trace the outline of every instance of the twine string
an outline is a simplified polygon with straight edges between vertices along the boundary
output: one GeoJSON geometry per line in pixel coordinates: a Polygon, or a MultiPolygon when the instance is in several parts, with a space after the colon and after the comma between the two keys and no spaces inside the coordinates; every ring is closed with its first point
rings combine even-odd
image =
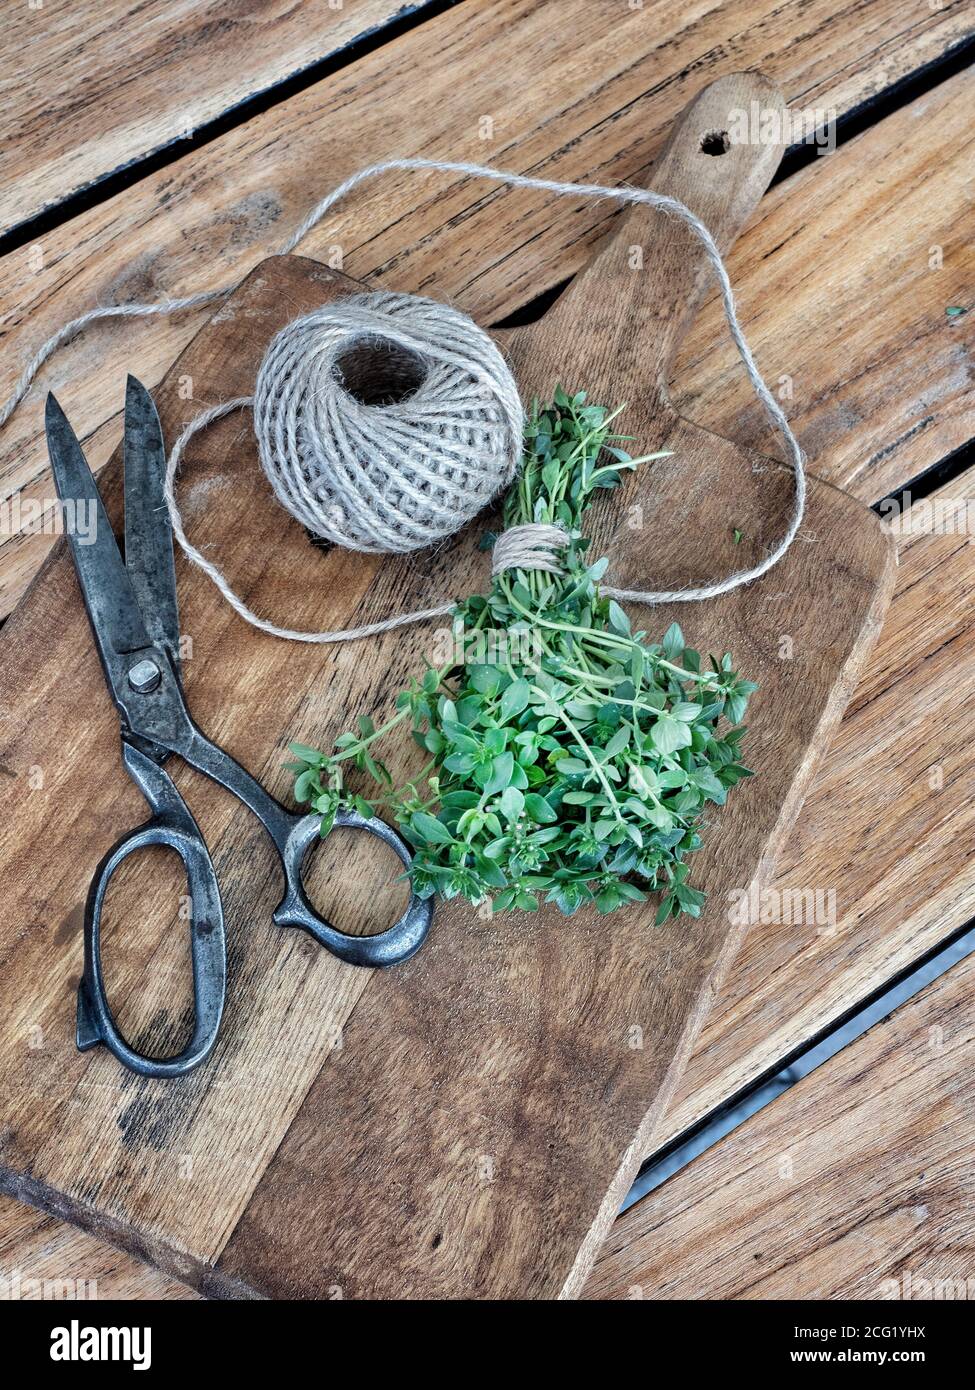
{"type": "MultiPolygon", "coordinates": [[[[512,173],[464,161],[403,158],[372,164],[346,179],[316,204],[278,253],[288,255],[340,200],[363,182],[392,170],[412,170],[454,173],[548,193],[651,207],[684,223],[701,244],[716,281],[729,331],[749,380],[771,424],[783,440],[794,479],[793,507],[784,534],[759,563],[701,586],[672,590],[616,589],[601,585],[601,591],[617,599],[651,605],[706,600],[729,592],[764,575],[786,554],[801,526],[805,510],[806,483],[803,453],[783,412],[760,373],[739,322],[732,287],[719,250],[707,227],[685,204],[670,196],[638,188],[569,183],[512,173]]],[[[316,496],[308,468],[288,452],[298,439],[297,406],[292,399],[290,422],[274,422],[276,453],[271,457],[256,407],[284,387],[278,375],[259,381],[254,397],[240,397],[205,409],[187,425],[172,448],[167,463],[165,493],[176,539],[190,560],[204,571],[239,615],[256,628],[284,639],[320,643],[354,640],[444,615],[456,607],[453,601],[359,627],[325,632],[304,632],[278,626],[254,613],[232,589],[219,568],[196,548],[186,537],[175,494],[175,477],[188,443],[199,431],[238,408],[253,407],[262,463],[283,506],[299,517],[300,494],[316,496]]],[[[25,367],[9,399],[0,410],[1,428],[23,399],[42,366],[57,349],[98,319],[169,314],[211,303],[237,288],[233,285],[159,303],[98,307],[70,321],[43,343],[25,367]]],[[[561,529],[529,525],[504,532],[494,549],[493,573],[506,568],[558,569],[557,550],[564,543],[550,533],[561,529]]],[[[357,456],[329,475],[344,523],[348,520],[349,500],[368,498],[370,505],[359,519],[370,533],[359,549],[389,549],[389,520],[385,521],[386,545],[372,519],[383,511],[384,498],[374,498],[376,474],[368,475],[357,456]],[[340,475],[348,485],[335,486],[340,475]]],[[[476,379],[482,392],[494,393],[499,413],[485,433],[492,436],[494,465],[485,472],[500,483],[507,471],[498,461],[508,446],[515,414],[504,372],[508,371],[499,353],[476,379]],[[505,440],[499,449],[496,434],[505,440]]],[[[468,363],[484,346],[474,336],[488,337],[466,315],[455,314],[462,324],[450,323],[468,363]]],[[[387,479],[397,452],[402,463],[402,443],[387,439],[387,479]]],[[[334,433],[335,409],[320,416],[334,433]]],[[[420,304],[428,315],[432,301],[397,295],[420,304]]],[[[443,459],[434,472],[443,479],[450,471],[443,459]]],[[[444,521],[447,509],[441,500],[435,507],[444,521]]],[[[353,297],[365,302],[388,297],[369,295],[353,297]]],[[[361,324],[351,326],[353,339],[362,332],[361,324]]],[[[329,440],[318,435],[318,443],[324,451],[329,440]]],[[[369,313],[373,305],[361,302],[360,309],[369,313]]],[[[351,544],[347,533],[337,543],[351,544]]],[[[455,315],[440,304],[432,308],[455,315]]],[[[399,324],[406,334],[412,325],[399,324]]],[[[307,431],[301,441],[308,447],[307,431]]]]}
{"type": "Polygon", "coordinates": [[[568,545],[570,538],[567,532],[560,526],[540,523],[530,523],[507,528],[497,539],[492,550],[492,576],[509,569],[537,570],[559,574],[563,572],[558,557],[558,551],[568,545]]]}

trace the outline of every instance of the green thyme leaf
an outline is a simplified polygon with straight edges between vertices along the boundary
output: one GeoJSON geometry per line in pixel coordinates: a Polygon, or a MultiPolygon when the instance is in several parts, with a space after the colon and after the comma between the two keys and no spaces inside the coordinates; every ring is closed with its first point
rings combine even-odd
{"type": "Polygon", "coordinates": [[[461,897],[497,911],[535,912],[541,900],[569,916],[581,910],[610,914],[655,896],[654,919],[660,926],[679,916],[699,917],[705,897],[689,883],[689,859],[705,842],[706,819],[751,772],[741,761],[742,720],[756,685],[739,675],[729,654],[711,658],[708,670],[675,622],[656,644],[634,630],[623,606],[599,590],[609,560],[590,555],[583,519],[596,498],[658,452],[632,458],[615,426],[618,414],[560,387],[548,407],[534,405],[526,423],[523,465],[504,502],[504,528],[532,522],[561,526],[569,539],[559,558],[560,572],[509,570],[494,577],[487,594],[473,595],[454,610],[453,631],[465,635],[456,655],[439,669],[429,667],[389,700],[393,713],[380,727],[366,714],[325,753],[301,743],[291,744],[296,799],[310,805],[327,835],[340,808],[389,817],[400,825],[416,851],[408,875],[419,896],[461,897]],[[406,785],[397,786],[378,749],[399,730],[405,744],[415,743],[425,764],[406,785]]]}

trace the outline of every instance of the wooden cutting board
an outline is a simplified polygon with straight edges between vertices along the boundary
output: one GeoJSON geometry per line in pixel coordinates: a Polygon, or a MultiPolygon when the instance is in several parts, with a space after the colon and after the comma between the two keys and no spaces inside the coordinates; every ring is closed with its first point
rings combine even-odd
{"type": "MultiPolygon", "coordinates": [[[[701,651],[731,650],[744,673],[757,680],[746,756],[759,775],[737,789],[694,861],[693,881],[710,894],[703,918],[653,929],[651,908],[566,920],[554,912],[486,920],[467,905],[440,906],[427,946],[408,964],[375,975],[339,963],[303,935],[271,927],[278,874],[259,827],[235,802],[176,763],[174,772],[212,847],[228,916],[229,992],[222,1039],[208,1064],[179,1083],[130,1076],[101,1048],[81,1056],[74,1048],[75,992],[82,961],[82,903],[97,859],[145,810],[119,764],[117,722],[102,680],[67,550],[60,544],[0,637],[0,862],[6,894],[0,954],[0,1185],[12,1194],[74,1220],[212,1294],[317,1297],[547,1297],[575,1294],[653,1135],[701,1020],[745,929],[731,921],[729,894],[764,881],[880,622],[892,587],[893,552],[875,515],[843,493],[814,480],[802,533],[784,561],[760,582],[713,602],[638,613],[655,635],[676,618],[701,651]]],[[[594,554],[610,554],[617,586],[687,586],[754,562],[785,529],[793,486],[788,469],[675,416],[666,396],[667,369],[707,277],[701,251],[682,227],[643,208],[621,216],[604,248],[539,323],[503,335],[525,396],[585,386],[597,402],[630,402],[624,422],[639,451],[674,450],[593,509],[594,554]]],[[[213,428],[193,451],[179,486],[187,526],[252,607],[280,622],[313,629],[358,624],[487,584],[477,525],[437,552],[394,560],[319,548],[275,506],[257,463],[249,418],[238,415],[213,428]]],[[[429,627],[329,649],[282,643],[244,626],[205,578],[177,559],[187,697],[199,724],[285,799],[290,779],[281,768],[289,738],[324,746],[364,711],[378,718],[437,637],[429,627]]],[[[114,1007],[138,1047],[171,1051],[187,1027],[188,985],[179,880],[163,854],[128,860],[111,891],[105,948],[114,1007]]],[[[168,440],[203,404],[250,392],[267,341],[288,319],[356,286],[339,272],[291,256],[263,262],[193,341],[155,394],[168,440]]],[[[778,91],[756,74],[717,81],[688,108],[653,171],[653,187],[688,201],[726,249],[756,205],[780,157],[775,144],[721,146],[735,109],[783,109],[778,91]]],[[[344,925],[379,930],[403,899],[375,845],[333,835],[316,864],[316,899],[344,925]]],[[[100,480],[118,524],[122,476],[117,455],[100,480]]]]}

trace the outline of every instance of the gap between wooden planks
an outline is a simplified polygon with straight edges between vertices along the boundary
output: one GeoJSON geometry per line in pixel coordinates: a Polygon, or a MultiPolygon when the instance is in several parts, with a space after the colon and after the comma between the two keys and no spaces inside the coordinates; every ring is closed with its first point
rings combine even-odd
{"type": "Polygon", "coordinates": [[[971,1161],[975,1122],[973,997],[975,957],[969,956],[776,1101],[619,1219],[583,1295],[595,1299],[810,1299],[971,1298],[975,1285],[975,1241],[972,1218],[975,1195],[971,1161]],[[937,1295],[924,1291],[926,1281],[954,1291],[937,1295]]]}
{"type": "Polygon", "coordinates": [[[971,521],[975,514],[975,468],[914,507],[895,527],[899,561],[896,590],[878,642],[782,853],[771,887],[780,893],[804,889],[835,890],[836,923],[752,927],[706,1023],[659,1135],[664,1144],[975,915],[975,862],[970,852],[975,823],[972,778],[975,765],[975,701],[967,674],[975,661],[975,628],[971,600],[975,577],[971,521]],[[939,535],[926,531],[933,503],[942,508],[943,526],[969,528],[939,535]]]}
{"type": "MultiPolygon", "coordinates": [[[[350,1291],[396,1293],[406,1270],[410,1289],[558,1291],[581,1263],[579,1240],[592,1239],[597,1200],[630,1144],[615,1182],[622,1197],[649,1096],[662,1097],[688,1046],[703,985],[739,933],[723,912],[724,886],[751,881],[756,861],[790,824],[816,747],[841,711],[863,642],[878,624],[893,580],[886,541],[868,511],[818,482],[810,487],[809,524],[823,526],[823,546],[795,546],[780,572],[791,601],[775,610],[744,594],[695,612],[695,631],[708,651],[726,636],[763,686],[766,721],[778,689],[792,706],[788,723],[755,721],[767,752],[758,801],[718,827],[703,883],[713,900],[691,934],[666,934],[653,948],[656,980],[645,975],[646,922],[634,914],[611,934],[593,922],[478,925],[469,909],[449,911],[417,969],[372,977],[335,1060],[317,1025],[300,1075],[288,1039],[305,1035],[336,975],[322,966],[305,1010],[295,1009],[285,1032],[280,1011],[303,978],[305,961],[276,1001],[231,987],[236,1029],[226,1031],[219,1064],[176,1090],[131,1085],[104,1056],[70,1067],[67,1096],[61,1074],[70,1042],[63,974],[77,967],[64,945],[63,917],[74,909],[78,884],[52,839],[44,847],[32,826],[49,823],[52,793],[66,805],[88,798],[122,826],[128,819],[111,750],[118,738],[114,720],[92,715],[86,734],[90,768],[65,767],[60,784],[24,799],[4,854],[25,873],[17,916],[29,941],[17,957],[20,978],[44,976],[43,962],[61,960],[39,997],[8,976],[7,991],[51,1037],[51,1050],[25,1056],[18,1008],[5,1039],[21,1058],[5,1086],[4,1180],[8,1190],[62,1210],[62,1195],[77,1217],[182,1270],[184,1250],[205,1288],[240,1283],[281,1295],[341,1283],[350,1291]],[[284,1083],[258,1105],[238,1103],[250,1055],[267,1058],[284,1083]],[[471,1208],[472,1152],[505,1155],[497,1186],[481,1185],[471,1208]],[[620,1054],[621,1023],[639,1017],[647,1030],[646,1050],[620,1054]],[[774,639],[785,621],[800,639],[792,669],[776,660],[774,639]],[[328,1061],[282,1143],[278,1142],[309,1079],[328,1061]],[[185,1151],[197,1154],[193,1180],[172,1164],[185,1151]],[[25,1113],[17,1093],[48,1097],[25,1113]],[[559,1203],[560,1219],[549,1222],[544,1195],[559,1203]],[[809,594],[823,592],[828,606],[811,613],[809,594]],[[226,1165],[244,1166],[233,1183],[226,1165]]],[[[664,340],[621,340],[623,315],[663,319],[674,302],[686,310],[698,272],[662,220],[633,216],[537,335],[519,329],[512,346],[525,387],[549,391],[568,358],[603,399],[614,380],[631,397],[636,432],[674,440],[675,460],[637,488],[648,529],[636,539],[620,507],[601,515],[594,542],[614,554],[621,583],[650,535],[659,583],[679,585],[730,557],[731,535],[699,523],[720,495],[755,535],[778,533],[793,490],[787,471],[677,422],[638,389],[670,355],[664,340]],[[636,277],[626,265],[626,240],[645,244],[651,273],[636,277]],[[566,315],[586,313],[588,330],[565,333],[566,315]],[[671,525],[675,514],[696,519],[683,533],[671,525]]],[[[188,689],[205,726],[229,722],[234,750],[269,775],[263,719],[306,736],[323,728],[308,700],[330,701],[325,731],[334,726],[336,688],[353,709],[373,696],[376,672],[401,662],[411,645],[398,636],[382,651],[324,654],[242,635],[209,586],[183,572],[183,620],[205,657],[190,664],[188,689]],[[291,708],[269,707],[265,685],[287,663],[291,708]],[[208,677],[216,654],[238,697],[236,712],[208,677]]],[[[207,441],[214,472],[195,460],[183,492],[214,544],[234,549],[237,583],[271,582],[258,607],[298,592],[307,607],[328,598],[341,622],[376,577],[369,603],[415,602],[414,587],[439,580],[435,564],[392,566],[283,546],[277,571],[241,519],[261,507],[261,484],[253,468],[235,470],[226,427],[207,441]],[[232,512],[216,500],[233,487],[232,512]]],[[[77,658],[76,613],[63,605],[64,549],[4,637],[11,660],[6,683],[23,691],[7,739],[13,766],[26,767],[78,730],[69,690],[102,685],[93,659],[77,658]],[[22,665],[27,631],[46,632],[49,660],[40,670],[22,665]]],[[[239,396],[272,332],[295,305],[310,307],[334,274],[314,262],[276,259],[259,268],[170,373],[159,402],[170,430],[185,409],[179,388],[189,373],[199,390],[239,396]]],[[[700,153],[700,136],[732,106],[768,93],[762,79],[735,77],[708,87],[681,125],[657,179],[699,206],[724,240],[757,198],[775,151],[737,149],[717,164],[700,153]]],[[[232,937],[265,912],[249,873],[230,877],[232,937]]],[[[142,945],[157,942],[146,894],[129,882],[124,902],[142,945]]],[[[466,592],[477,581],[476,536],[449,557],[451,581],[466,592]]],[[[254,932],[246,943],[263,979],[284,943],[254,932]]],[[[242,852],[239,826],[216,842],[219,864],[242,852]]],[[[150,966],[131,993],[143,1011],[159,972],[150,966]]],[[[615,1192],[598,1217],[613,1218],[615,1192]]],[[[108,498],[118,499],[118,464],[108,498]]]]}
{"type": "MultiPolygon", "coordinates": [[[[896,297],[889,297],[878,304],[878,319],[871,316],[871,321],[875,321],[878,329],[878,341],[885,335],[889,335],[893,327],[892,322],[888,322],[882,317],[885,305],[890,314],[896,312],[897,302],[896,297]]],[[[873,138],[879,132],[871,132],[871,136],[866,136],[858,146],[851,146],[850,150],[857,149],[860,157],[867,161],[877,160],[878,156],[878,146],[873,138]]],[[[839,169],[841,163],[846,163],[848,152],[841,152],[832,160],[825,161],[822,165],[815,165],[816,177],[824,178],[831,172],[839,169]]],[[[945,339],[932,331],[925,334],[923,340],[925,353],[934,353],[945,339]]],[[[885,399],[892,395],[896,379],[900,379],[897,375],[897,363],[891,363],[886,368],[894,374],[886,393],[885,399]]],[[[939,113],[945,121],[950,120],[953,107],[945,105],[939,113]]],[[[856,303],[861,296],[861,286],[855,286],[855,292],[850,296],[856,303]]],[[[910,187],[910,180],[905,173],[899,180],[899,188],[903,188],[906,182],[910,187]]],[[[902,146],[904,141],[900,139],[900,131],[894,128],[893,136],[902,146]]],[[[836,360],[836,353],[832,353],[824,359],[833,364],[836,360]]],[[[846,183],[854,183],[858,181],[847,171],[846,183]]],[[[878,131],[885,131],[891,122],[885,122],[878,131]]],[[[947,215],[952,205],[949,201],[943,211],[947,215]]],[[[752,235],[765,228],[765,220],[761,225],[752,235]]],[[[853,262],[853,273],[857,263],[853,262]]],[[[922,282],[922,288],[929,282],[922,282]]],[[[900,121],[901,117],[891,119],[900,121]]],[[[703,369],[701,375],[707,375],[703,369]]],[[[756,259],[761,262],[761,255],[756,259]]],[[[798,237],[797,243],[801,241],[798,237]]]]}
{"type": "Polygon", "coordinates": [[[405,10],[401,0],[306,0],[299,6],[275,0],[250,0],[245,9],[195,0],[110,0],[110,4],[86,0],[67,7],[19,4],[5,7],[2,52],[5,81],[0,100],[0,126],[5,132],[0,154],[0,232],[22,223],[126,165],[187,136],[203,124],[269,87],[382,27],[405,10]]]}
{"type": "MultiPolygon", "coordinates": [[[[968,31],[963,0],[905,15],[898,0],[874,0],[837,11],[835,0],[777,5],[771,0],[709,7],[703,21],[676,0],[629,11],[614,0],[560,0],[558,25],[535,0],[468,1],[355,63],[343,76],[301,93],[0,262],[0,301],[8,306],[0,394],[5,397],[27,356],[67,319],[93,304],[150,299],[234,282],[284,239],[307,211],[311,197],[365,164],[399,153],[472,159],[551,176],[616,182],[637,177],[668,123],[693,92],[719,73],[751,65],[779,81],[794,107],[847,110],[944,52],[968,31]],[[494,114],[494,139],[479,139],[484,114],[494,114]]],[[[302,251],[325,262],[341,251],[346,271],[362,279],[381,271],[386,284],[445,295],[485,323],[501,317],[581,266],[612,215],[598,205],[409,174],[381,180],[308,238],[302,251]]],[[[142,380],[154,384],[207,315],[203,313],[148,323],[98,327],[65,349],[0,436],[0,491],[49,501],[52,495],[41,429],[43,386],[54,385],[83,437],[118,413],[123,369],[136,363],[142,380]]],[[[48,537],[0,545],[0,613],[8,612],[49,546],[48,537]]],[[[821,379],[814,340],[800,337],[784,368],[798,383],[793,415],[803,414],[805,380],[821,379]]],[[[789,300],[805,283],[789,256],[795,222],[780,209],[777,240],[763,246],[763,257],[782,242],[789,300]]],[[[749,333],[762,330],[762,263],[740,299],[749,333]]],[[[956,173],[934,194],[916,166],[905,192],[940,203],[958,196],[956,173]]],[[[879,235],[866,285],[885,285],[892,245],[879,235]]],[[[117,428],[97,436],[90,455],[96,468],[107,459],[117,428]]],[[[878,185],[882,169],[871,180],[873,216],[892,214],[878,185]]],[[[904,291],[924,286],[917,259],[904,262],[904,291]]],[[[929,428],[918,443],[934,461],[940,431],[929,428]]],[[[840,274],[846,259],[830,254],[816,277],[840,274]]],[[[913,475],[897,450],[884,467],[913,475]]],[[[763,351],[758,359],[773,378],[783,369],[763,351]]],[[[821,178],[834,159],[824,159],[803,177],[821,178]]],[[[843,422],[828,421],[828,439],[843,438],[843,422]]],[[[932,120],[922,131],[934,148],[938,126],[932,120]]],[[[860,497],[880,495],[863,477],[860,497]]],[[[736,284],[748,263],[731,262],[736,284]]],[[[812,207],[844,212],[826,199],[812,207]]],[[[849,244],[855,263],[865,249],[849,244]]]]}
{"type": "MultiPolygon", "coordinates": [[[[864,895],[868,908],[861,920],[844,921],[841,940],[813,942],[814,956],[805,940],[796,959],[794,938],[781,939],[792,974],[783,974],[780,959],[757,1022],[774,1030],[776,999],[794,989],[797,970],[813,993],[799,1022],[798,1036],[806,1036],[837,1010],[869,989],[876,982],[918,954],[971,911],[971,879],[964,855],[942,860],[940,836],[957,832],[958,818],[968,805],[966,765],[973,730],[957,717],[956,672],[972,643],[966,621],[973,576],[971,548],[961,536],[932,537],[911,526],[901,540],[901,571],[893,608],[866,678],[858,690],[834,748],[805,807],[804,822],[811,832],[792,837],[797,857],[806,841],[828,847],[839,842],[835,820],[842,822],[848,845],[861,850],[847,865],[844,874],[871,872],[877,889],[864,895]],[[923,796],[923,784],[934,753],[948,753],[944,787],[936,798],[923,796]],[[877,801],[856,799],[850,806],[848,787],[862,787],[878,755],[885,775],[874,782],[877,801]],[[889,812],[888,802],[906,806],[895,837],[882,842],[875,828],[889,812]],[[914,908],[897,937],[898,913],[892,921],[890,903],[899,904],[901,886],[909,890],[914,908]],[[869,709],[872,726],[886,731],[882,748],[869,738],[860,711],[869,709]],[[939,728],[955,730],[950,750],[938,749],[939,728]],[[865,742],[868,750],[858,761],[848,754],[865,742]],[[921,787],[920,797],[905,803],[904,791],[921,787]],[[892,750],[896,754],[893,796],[889,779],[892,750]],[[822,1000],[823,1017],[809,1015],[809,1007],[822,1000]],[[863,949],[863,930],[869,932],[869,949],[863,949]],[[819,987],[833,985],[823,997],[819,987]]],[[[755,985],[769,969],[765,943],[756,940],[753,960],[749,942],[692,1062],[685,1089],[695,1089],[698,1060],[711,1051],[716,1033],[718,1050],[736,1045],[742,1017],[724,1021],[727,1038],[722,1044],[722,1004],[748,962],[739,992],[750,1007],[755,985]]],[[[778,881],[785,887],[810,882],[808,862],[802,859],[778,881]]],[[[717,1098],[735,1088],[745,1076],[722,1075],[715,1092],[717,1098]]],[[[958,496],[966,478],[939,492],[936,502],[958,496]]],[[[773,1031],[774,1057],[789,1039],[773,1031]]],[[[683,1127],[672,1111],[672,1130],[683,1127]]],[[[815,882],[825,876],[818,867],[815,882]]]]}
{"type": "MultiPolygon", "coordinates": [[[[664,1126],[670,1136],[780,1055],[789,1038],[805,1038],[971,916],[975,907],[975,868],[961,848],[970,843],[974,818],[970,792],[975,743],[975,700],[958,701],[959,669],[975,652],[975,620],[968,597],[975,586],[975,548],[964,536],[935,536],[921,527],[927,508],[908,515],[900,527],[898,585],[878,646],[804,806],[814,838],[797,826],[774,886],[784,889],[824,881],[835,885],[841,904],[863,901],[863,911],[846,914],[832,937],[784,927],[754,931],[746,942],[692,1056],[678,1097],[664,1126]],[[775,1001],[798,989],[804,1002],[792,1035],[778,1024],[775,1001]],[[888,803],[904,807],[890,841],[883,845],[878,828],[888,803]],[[941,765],[944,784],[936,794],[926,790],[928,773],[941,765]],[[771,975],[753,1018],[750,1004],[767,971],[771,975]],[[756,1054],[756,1039],[765,1028],[773,1034],[770,1047],[756,1054]],[[873,797],[857,794],[872,785],[873,797]]],[[[9,1200],[0,1198],[0,1265],[33,1278],[98,1278],[101,1296],[196,1297],[195,1293],[89,1235],[9,1200]]],[[[615,1225],[587,1289],[594,1296],[624,1297],[662,1212],[668,1212],[673,1183],[693,1182],[696,1165],[632,1209],[615,1225]]],[[[934,501],[975,501],[975,469],[937,492],[934,501]]],[[[808,1229],[800,1256],[811,1260],[822,1231],[808,1229]]],[[[748,1123],[772,1125],[788,1097],[748,1123]]],[[[930,1078],[931,1087],[952,1085],[949,1068],[930,1078]]],[[[712,1239],[708,1255],[719,1279],[722,1266],[712,1239]]],[[[858,1160],[852,1138],[844,1138],[852,1165],[858,1160]]],[[[791,1132],[796,1141],[808,1142],[797,1120],[791,1132]]],[[[882,1090],[863,1104],[882,1105],[882,1090]]],[[[712,1178],[723,1192],[723,1168],[712,1178]]]]}
{"type": "MultiPolygon", "coordinates": [[[[836,928],[774,926],[753,928],[703,1030],[660,1135],[665,1143],[975,915],[975,864],[970,853],[975,821],[972,791],[975,704],[966,675],[975,659],[971,595],[975,582],[975,468],[912,507],[895,525],[899,557],[898,583],[881,636],[781,858],[772,889],[834,888],[839,910],[836,928]]],[[[646,1274],[647,1297],[871,1297],[867,1275],[887,1267],[878,1247],[885,1238],[919,1271],[939,1230],[955,1229],[971,1242],[970,1191],[954,1188],[942,1194],[938,1222],[898,1221],[897,1185],[909,1182],[938,1141],[916,1115],[889,1144],[893,1215],[848,1243],[836,1243],[836,1228],[849,1218],[876,1143],[876,1123],[888,1120],[889,1067],[855,1085],[866,1109],[861,1140],[828,1127],[822,1150],[810,1128],[838,1108],[848,1126],[847,1087],[874,1055],[864,1038],[797,1087],[809,1101],[784,1097],[619,1219],[586,1287],[590,1297],[621,1297],[646,1274]],[[800,1142],[830,1164],[830,1180],[818,1202],[809,1203],[809,1187],[769,1189],[772,1149],[779,1153],[800,1142]],[[735,1213],[739,1236],[726,1241],[709,1197],[698,1208],[702,1232],[709,1221],[710,1276],[703,1273],[686,1204],[720,1168],[722,1198],[735,1213]],[[766,1150],[747,1200],[729,1198],[728,1181],[747,1184],[734,1157],[755,1142],[766,1150]],[[785,1260],[755,1233],[775,1229],[791,1231],[785,1260]],[[753,1283],[752,1254],[778,1271],[753,1283]],[[808,1222],[794,1215],[804,1204],[815,1213],[808,1222]],[[713,1259],[716,1240],[727,1259],[713,1259]],[[746,1258],[741,1242],[755,1240],[746,1258]]],[[[922,1083],[937,1117],[955,1103],[957,1054],[931,1054],[922,1083]]],[[[968,1111],[953,1116],[953,1141],[972,1145],[975,1117],[968,1111]]],[[[885,1189],[866,1183],[872,1202],[885,1189]]]]}
{"type": "MultiPolygon", "coordinates": [[[[814,470],[870,504],[897,490],[975,437],[975,142],[975,67],[950,79],[771,191],[759,207],[760,220],[732,251],[729,266],[751,345],[777,387],[814,470]],[[945,312],[952,305],[971,306],[974,311],[953,319],[945,312]]],[[[718,421],[721,432],[755,445],[766,436],[763,420],[725,338],[719,301],[712,296],[697,318],[672,374],[677,405],[697,421],[718,421]]]]}

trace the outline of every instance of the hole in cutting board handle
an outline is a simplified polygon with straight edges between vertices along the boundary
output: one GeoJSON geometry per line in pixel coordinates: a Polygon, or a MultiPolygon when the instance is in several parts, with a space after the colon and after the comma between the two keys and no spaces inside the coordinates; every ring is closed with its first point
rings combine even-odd
{"type": "Polygon", "coordinates": [[[700,142],[700,148],[703,153],[715,157],[723,155],[730,149],[730,139],[727,131],[712,130],[702,135],[700,142]]]}

